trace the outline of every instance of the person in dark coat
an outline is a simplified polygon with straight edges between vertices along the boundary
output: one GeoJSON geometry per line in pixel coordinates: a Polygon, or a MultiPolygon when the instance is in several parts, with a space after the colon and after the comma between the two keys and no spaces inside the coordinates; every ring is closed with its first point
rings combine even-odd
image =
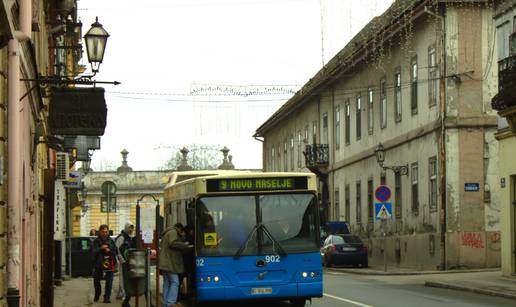
{"type": "Polygon", "coordinates": [[[136,248],[136,237],[133,236],[134,232],[134,224],[130,221],[128,221],[119,235],[116,237],[115,242],[119,252],[119,258],[118,256],[119,264],[119,287],[117,297],[117,299],[124,299],[122,306],[126,307],[130,305],[129,304],[130,296],[126,294],[124,286],[124,271],[122,267],[123,263],[127,261],[125,253],[128,249],[136,248]]]}
{"type": "Polygon", "coordinates": [[[105,277],[105,282],[104,303],[110,303],[111,290],[112,290],[113,277],[117,261],[118,254],[118,250],[113,239],[109,235],[109,229],[108,225],[104,224],[99,227],[98,236],[92,243],[92,252],[94,264],[94,268],[93,277],[95,293],[94,300],[96,303],[99,299],[101,294],[101,281],[103,274],[105,277]]]}
{"type": "MultiPolygon", "coordinates": [[[[182,284],[185,280],[184,279],[186,276],[186,288],[189,294],[193,294],[193,288],[194,284],[193,282],[195,270],[195,257],[194,248],[192,248],[183,253],[184,273],[179,275],[180,286],[179,288],[181,289],[182,284]]],[[[185,236],[186,243],[193,246],[195,239],[194,230],[191,226],[187,225],[185,228],[185,233],[184,238],[185,236]]],[[[183,299],[187,297],[179,291],[178,299],[183,299]]]]}
{"type": "Polygon", "coordinates": [[[171,227],[167,228],[163,233],[159,251],[159,268],[163,276],[163,303],[164,307],[181,306],[177,301],[179,286],[179,275],[184,273],[183,253],[188,252],[192,247],[187,244],[185,240],[185,233],[184,226],[180,222],[171,227]]]}

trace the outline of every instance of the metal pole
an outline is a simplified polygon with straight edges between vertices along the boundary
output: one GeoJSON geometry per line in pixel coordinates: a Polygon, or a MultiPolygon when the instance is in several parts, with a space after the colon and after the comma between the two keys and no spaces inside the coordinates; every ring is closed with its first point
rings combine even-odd
{"type": "Polygon", "coordinates": [[[109,214],[111,207],[110,209],[111,205],[111,199],[110,192],[111,186],[108,186],[107,191],[107,224],[111,229],[111,225],[109,223],[109,214]]]}
{"type": "MultiPolygon", "coordinates": [[[[138,284],[137,279],[134,279],[134,290],[136,294],[138,289],[138,284]]],[[[138,307],[139,307],[139,295],[135,295],[135,306],[138,307]]]]}
{"type": "Polygon", "coordinates": [[[67,188],[67,207],[68,228],[67,226],[68,238],[68,271],[71,278],[72,274],[72,268],[71,263],[72,259],[71,246],[72,226],[71,213],[71,192],[70,188],[67,188]]]}
{"type": "Polygon", "coordinates": [[[384,253],[384,272],[387,272],[387,252],[386,235],[386,229],[385,231],[386,223],[386,219],[382,219],[382,228],[384,240],[383,239],[384,247],[383,251],[384,253]]]}
{"type": "Polygon", "coordinates": [[[146,297],[146,307],[151,307],[151,300],[150,289],[151,285],[150,268],[150,250],[151,249],[147,248],[146,267],[147,275],[146,280],[147,278],[146,297]]]}
{"type": "Polygon", "coordinates": [[[156,285],[155,289],[156,297],[156,307],[159,306],[159,292],[160,294],[159,287],[159,275],[160,277],[159,270],[159,239],[162,229],[161,230],[160,217],[160,211],[159,198],[155,201],[157,202],[156,217],[156,227],[157,229],[155,238],[156,262],[156,268],[155,272],[156,276],[156,285]]]}

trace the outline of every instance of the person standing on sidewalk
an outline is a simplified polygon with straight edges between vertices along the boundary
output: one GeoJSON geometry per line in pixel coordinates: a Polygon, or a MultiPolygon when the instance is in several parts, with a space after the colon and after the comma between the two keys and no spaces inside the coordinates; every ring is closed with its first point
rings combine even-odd
{"type": "Polygon", "coordinates": [[[117,299],[124,299],[122,306],[128,306],[129,302],[130,296],[126,296],[124,285],[124,275],[122,266],[126,261],[125,256],[125,251],[131,248],[136,248],[136,241],[133,235],[134,231],[134,224],[130,221],[128,221],[119,235],[116,237],[115,242],[119,252],[118,261],[119,259],[119,288],[118,290],[117,299]]]}
{"type": "Polygon", "coordinates": [[[159,268],[163,276],[163,297],[164,307],[176,307],[183,305],[177,302],[177,298],[179,289],[179,275],[184,273],[183,253],[188,252],[191,248],[185,241],[185,231],[184,227],[180,222],[171,227],[167,228],[163,233],[159,252],[159,268]]]}
{"type": "Polygon", "coordinates": [[[99,299],[101,294],[101,281],[103,274],[105,277],[105,282],[104,303],[110,303],[111,290],[112,290],[113,277],[117,260],[116,259],[118,255],[118,250],[113,239],[109,235],[109,229],[108,225],[104,224],[99,227],[98,236],[92,243],[92,252],[94,264],[93,280],[95,292],[94,300],[96,303],[99,299]]]}

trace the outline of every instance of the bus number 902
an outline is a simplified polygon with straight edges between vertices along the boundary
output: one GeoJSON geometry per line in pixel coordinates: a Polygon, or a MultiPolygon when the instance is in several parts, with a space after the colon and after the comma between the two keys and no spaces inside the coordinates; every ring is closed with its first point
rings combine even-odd
{"type": "Polygon", "coordinates": [[[269,255],[265,256],[265,260],[267,264],[268,263],[280,262],[280,256],[278,255],[269,255]]]}

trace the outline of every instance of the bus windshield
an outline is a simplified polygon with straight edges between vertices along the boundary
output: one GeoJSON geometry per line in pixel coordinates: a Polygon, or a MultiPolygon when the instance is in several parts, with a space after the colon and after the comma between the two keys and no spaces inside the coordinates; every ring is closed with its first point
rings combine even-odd
{"type": "Polygon", "coordinates": [[[316,214],[317,204],[315,195],[308,193],[263,194],[201,197],[197,202],[197,235],[196,248],[199,256],[213,256],[258,255],[298,252],[318,251],[318,247],[316,239],[316,214]]]}

